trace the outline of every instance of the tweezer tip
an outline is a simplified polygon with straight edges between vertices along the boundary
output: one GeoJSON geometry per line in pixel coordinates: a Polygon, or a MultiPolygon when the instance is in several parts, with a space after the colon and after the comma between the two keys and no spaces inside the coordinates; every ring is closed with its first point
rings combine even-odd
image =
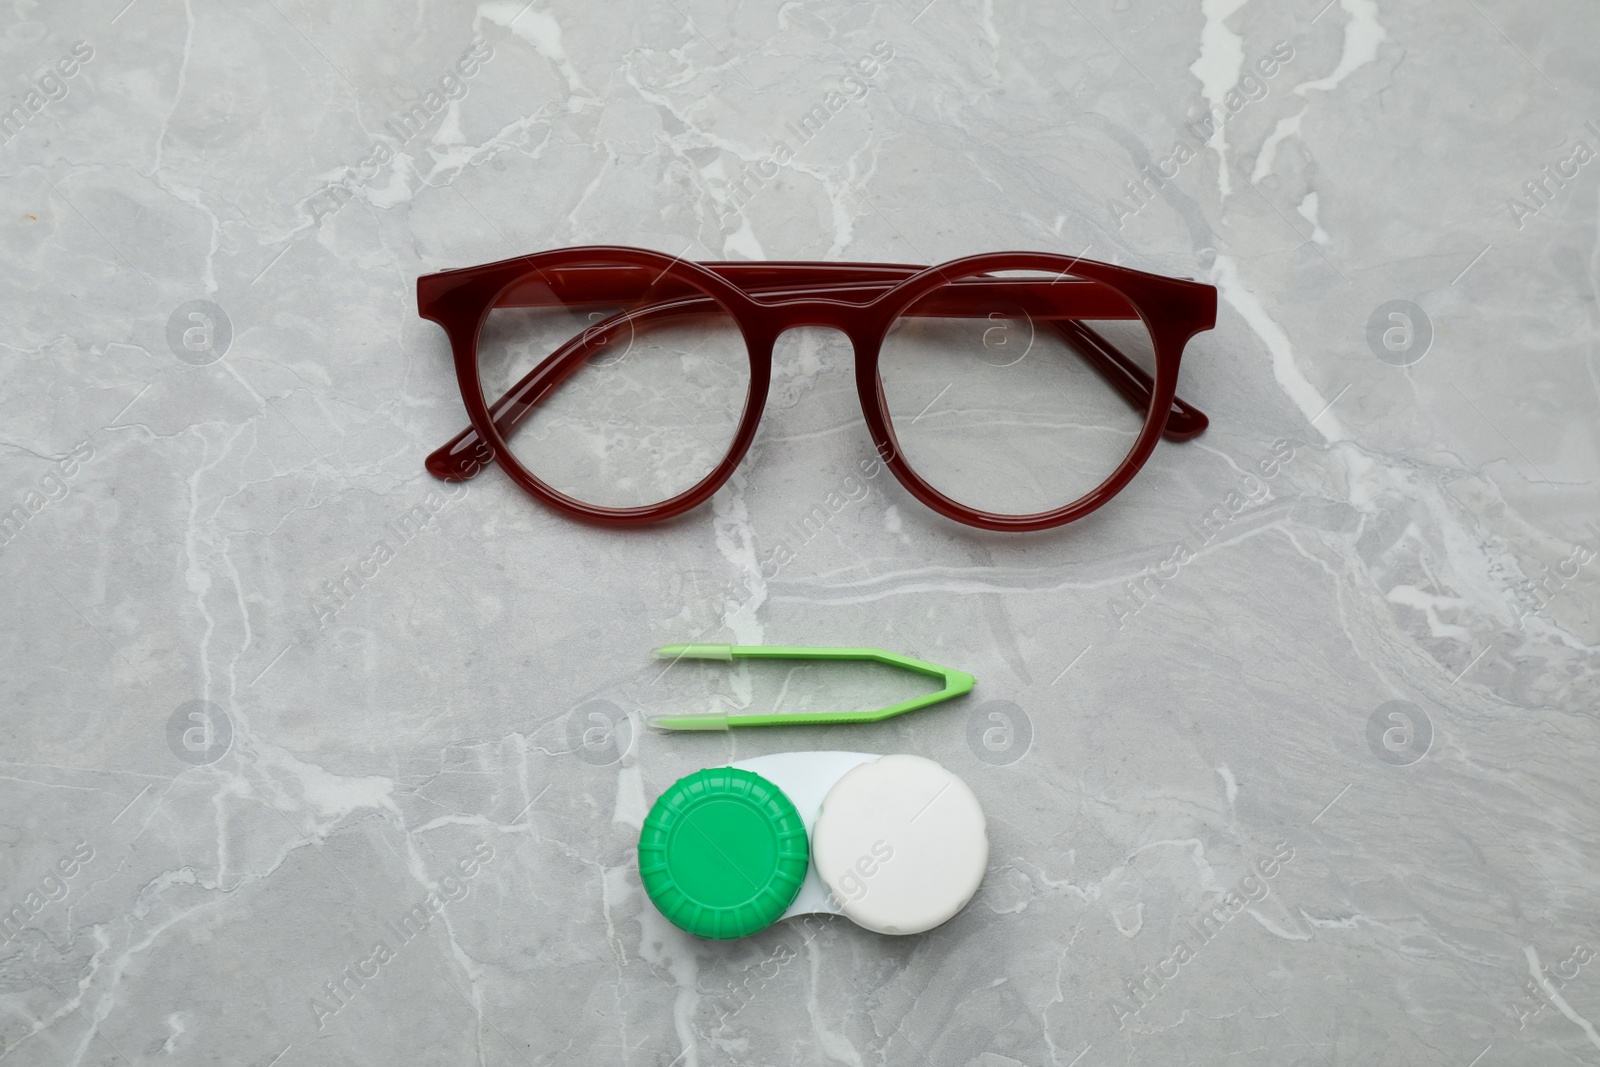
{"type": "Polygon", "coordinates": [[[710,659],[728,661],[732,660],[731,646],[724,644],[673,644],[659,647],[655,651],[656,658],[677,660],[681,658],[700,659],[710,659]]]}
{"type": "Polygon", "coordinates": [[[703,715],[683,714],[665,714],[663,715],[647,715],[645,720],[648,726],[664,732],[691,731],[726,731],[729,727],[728,717],[724,714],[707,714],[703,715]]]}

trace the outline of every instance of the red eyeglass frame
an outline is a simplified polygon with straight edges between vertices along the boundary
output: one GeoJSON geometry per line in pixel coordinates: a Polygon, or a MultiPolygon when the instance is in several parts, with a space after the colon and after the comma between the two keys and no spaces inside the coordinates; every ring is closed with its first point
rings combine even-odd
{"type": "Polygon", "coordinates": [[[1038,531],[1071,522],[1098,509],[1129,484],[1163,437],[1183,442],[1205,431],[1209,418],[1175,395],[1182,355],[1189,338],[1215,326],[1217,294],[1213,286],[1073,257],[1034,252],[988,252],[930,267],[901,264],[820,262],[693,262],[644,249],[620,246],[586,246],[554,250],[417,278],[419,316],[442,325],[450,341],[462,398],[472,425],[428,457],[426,469],[444,481],[463,481],[494,461],[528,494],[575,519],[610,526],[640,525],[670,518],[704,504],[731,477],[755,437],[770,385],[773,346],[783,331],[803,325],[840,329],[853,343],[861,407],[877,454],[909,493],[941,515],[977,528],[1001,531],[1038,531]],[[497,307],[563,306],[610,303],[638,290],[648,276],[644,291],[665,302],[625,313],[630,322],[661,308],[666,315],[708,295],[734,320],[743,335],[750,359],[750,380],[743,413],[726,458],[699,483],[671,498],[649,506],[618,508],[591,505],[560,492],[530,473],[517,459],[504,437],[606,341],[586,331],[551,354],[490,407],[483,397],[477,343],[490,311],[497,307]],[[962,286],[980,284],[970,314],[981,315],[981,298],[995,288],[1045,308],[1044,323],[1058,332],[1126,401],[1147,412],[1142,430],[1120,465],[1095,489],[1061,508],[1025,515],[999,514],[969,507],[944,495],[918,475],[901,455],[878,374],[880,346],[892,323],[921,299],[952,282],[940,314],[961,315],[962,286]],[[1078,319],[1142,319],[1153,343],[1155,372],[1152,376],[1078,319]],[[1052,273],[1055,282],[971,276],[1016,270],[1052,273]]]}

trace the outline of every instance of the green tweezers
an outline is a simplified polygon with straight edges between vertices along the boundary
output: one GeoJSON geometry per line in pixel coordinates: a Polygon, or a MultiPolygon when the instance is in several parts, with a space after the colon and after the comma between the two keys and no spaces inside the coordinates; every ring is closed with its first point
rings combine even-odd
{"type": "Polygon", "coordinates": [[[651,725],[664,730],[726,730],[734,726],[867,723],[880,721],[970,692],[976,681],[971,674],[910,657],[870,648],[751,646],[716,644],[678,644],[657,648],[658,658],[732,661],[736,658],[871,661],[899,667],[943,680],[944,689],[879,709],[842,712],[776,712],[764,714],[672,714],[647,717],[651,725]]]}

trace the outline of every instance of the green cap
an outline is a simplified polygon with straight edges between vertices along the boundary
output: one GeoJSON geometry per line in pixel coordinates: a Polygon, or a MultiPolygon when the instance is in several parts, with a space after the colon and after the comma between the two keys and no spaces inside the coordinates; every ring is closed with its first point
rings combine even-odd
{"type": "Polygon", "coordinates": [[[773,783],[754,773],[729,766],[702,770],[678,780],[659,797],[643,824],[638,849],[641,881],[653,904],[674,924],[698,937],[731,940],[759,931],[780,918],[797,896],[808,867],[809,845],[803,820],[788,797],[773,783]]]}

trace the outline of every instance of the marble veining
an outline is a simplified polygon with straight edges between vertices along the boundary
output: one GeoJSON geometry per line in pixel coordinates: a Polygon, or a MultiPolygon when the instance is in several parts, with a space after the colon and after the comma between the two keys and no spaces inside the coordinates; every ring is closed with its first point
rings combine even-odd
{"type": "Polygon", "coordinates": [[[1314,1],[805,3],[285,0],[11,0],[0,14],[0,701],[0,1064],[780,1065],[1571,1064],[1600,1062],[1600,727],[1600,324],[1598,12],[1583,3],[1314,1]],[[421,465],[465,421],[444,335],[415,314],[418,274],[575,244],[632,244],[698,259],[844,259],[928,263],[993,249],[1051,250],[1205,281],[1219,287],[1218,327],[1189,344],[1179,392],[1213,419],[1204,437],[1162,447],[1127,492],[1090,518],[1045,535],[987,535],[939,519],[872,465],[843,336],[802,328],[780,339],[762,433],[735,477],[706,508],[648,531],[589,529],[540,509],[497,471],[445,486],[421,465]],[[990,866],[976,899],[945,927],[897,940],[817,915],[729,944],[691,940],[643,897],[633,846],[650,803],[674,779],[700,767],[799,748],[914,753],[937,760],[969,782],[989,817],[990,866]],[[663,736],[643,724],[658,712],[894,699],[892,678],[755,669],[662,669],[651,648],[688,640],[880,646],[973,672],[971,696],[878,725],[663,736]]]}

